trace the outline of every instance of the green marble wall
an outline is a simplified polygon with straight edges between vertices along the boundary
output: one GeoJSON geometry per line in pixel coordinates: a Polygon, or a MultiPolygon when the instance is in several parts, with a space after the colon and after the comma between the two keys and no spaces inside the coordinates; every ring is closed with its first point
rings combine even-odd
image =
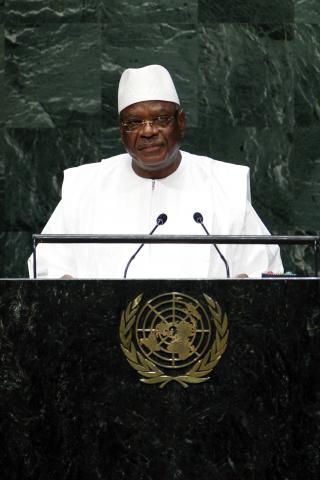
{"type": "MultiPolygon", "coordinates": [[[[320,2],[316,0],[169,0],[143,2],[136,0],[0,0],[0,203],[0,276],[26,276],[25,261],[31,249],[31,233],[40,232],[58,201],[63,169],[99,159],[122,151],[117,128],[116,95],[119,78],[123,68],[161,62],[172,72],[188,117],[188,132],[184,145],[185,149],[223,160],[250,166],[254,206],[270,230],[276,234],[298,234],[319,232],[320,178],[320,2]]],[[[283,250],[287,269],[310,272],[312,267],[311,253],[302,247],[283,250]]]]}

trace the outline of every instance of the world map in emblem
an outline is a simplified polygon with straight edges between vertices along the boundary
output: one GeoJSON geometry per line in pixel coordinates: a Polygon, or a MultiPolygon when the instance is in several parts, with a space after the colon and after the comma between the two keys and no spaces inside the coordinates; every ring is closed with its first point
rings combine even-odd
{"type": "Polygon", "coordinates": [[[187,295],[172,293],[158,296],[147,302],[137,316],[136,329],[136,339],[144,355],[158,365],[169,369],[182,368],[201,358],[208,349],[212,335],[212,327],[209,315],[198,301],[187,295]]]}
{"type": "Polygon", "coordinates": [[[121,347],[131,366],[136,369],[141,376],[144,383],[159,383],[161,388],[171,381],[176,381],[186,388],[191,383],[201,383],[209,379],[208,375],[219,361],[227,345],[228,333],[228,319],[218,303],[209,296],[203,293],[199,300],[185,293],[173,292],[158,295],[142,303],[142,294],[135,298],[122,313],[120,328],[121,347]]]}

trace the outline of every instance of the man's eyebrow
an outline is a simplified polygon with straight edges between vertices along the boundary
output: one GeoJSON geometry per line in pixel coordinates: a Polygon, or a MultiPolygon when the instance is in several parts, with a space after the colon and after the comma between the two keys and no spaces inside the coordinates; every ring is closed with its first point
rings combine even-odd
{"type": "MultiPolygon", "coordinates": [[[[175,113],[175,111],[173,112],[168,112],[168,111],[164,109],[161,109],[156,112],[150,113],[150,118],[161,116],[169,116],[175,113]]],[[[145,117],[146,116],[136,113],[129,113],[127,117],[127,121],[129,119],[144,119],[145,117]]],[[[121,120],[123,120],[123,117],[120,117],[121,120]]]]}
{"type": "Polygon", "coordinates": [[[175,108],[172,112],[171,110],[171,106],[170,109],[170,113],[165,107],[161,107],[158,111],[157,113],[162,115],[163,114],[169,115],[176,112],[179,109],[175,108]]]}
{"type": "MultiPolygon", "coordinates": [[[[121,111],[120,116],[120,121],[125,123],[129,121],[136,120],[142,120],[146,119],[146,116],[142,114],[134,112],[129,112],[124,116],[121,111]]],[[[161,116],[168,116],[175,115],[178,110],[180,109],[179,107],[174,109],[174,111],[170,111],[170,112],[165,108],[167,107],[160,107],[157,111],[149,114],[148,117],[153,118],[155,118],[161,116]]]]}
{"type": "Polygon", "coordinates": [[[139,121],[144,119],[139,115],[137,114],[128,114],[128,116],[126,118],[120,117],[120,121],[121,121],[125,123],[129,121],[139,121]]]}
{"type": "Polygon", "coordinates": [[[172,113],[173,112],[169,112],[167,111],[162,110],[155,115],[157,116],[161,116],[163,115],[168,116],[166,115],[170,116],[172,113]]]}

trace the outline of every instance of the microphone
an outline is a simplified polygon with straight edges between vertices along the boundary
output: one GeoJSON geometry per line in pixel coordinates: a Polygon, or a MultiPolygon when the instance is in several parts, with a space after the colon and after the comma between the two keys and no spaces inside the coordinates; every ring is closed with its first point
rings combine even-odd
{"type": "MultiPolygon", "coordinates": [[[[152,235],[159,225],[164,225],[162,224],[166,223],[168,217],[167,216],[165,213],[163,213],[159,215],[156,220],[156,224],[149,234],[150,235],[152,235]]],[[[128,269],[131,263],[142,248],[144,245],[145,244],[141,244],[134,254],[132,255],[127,264],[125,269],[123,278],[126,278],[127,276],[128,269]]]]}
{"type": "MultiPolygon", "coordinates": [[[[203,228],[207,235],[210,235],[203,222],[203,217],[201,213],[200,212],[196,212],[193,214],[193,218],[195,222],[201,224],[202,228],[203,228]]],[[[222,253],[218,247],[215,243],[211,244],[214,246],[221,259],[224,263],[225,265],[227,278],[230,278],[230,274],[229,267],[228,263],[222,253]]]]}

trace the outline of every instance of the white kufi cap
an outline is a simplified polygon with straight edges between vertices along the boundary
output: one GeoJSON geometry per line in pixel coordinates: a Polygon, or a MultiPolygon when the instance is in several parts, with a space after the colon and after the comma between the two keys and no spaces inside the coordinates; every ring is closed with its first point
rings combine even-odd
{"type": "Polygon", "coordinates": [[[145,67],[135,69],[131,68],[124,71],[119,82],[118,99],[118,109],[119,113],[125,108],[137,102],[155,100],[168,101],[181,105],[171,76],[167,69],[160,65],[150,65],[145,67]]]}

